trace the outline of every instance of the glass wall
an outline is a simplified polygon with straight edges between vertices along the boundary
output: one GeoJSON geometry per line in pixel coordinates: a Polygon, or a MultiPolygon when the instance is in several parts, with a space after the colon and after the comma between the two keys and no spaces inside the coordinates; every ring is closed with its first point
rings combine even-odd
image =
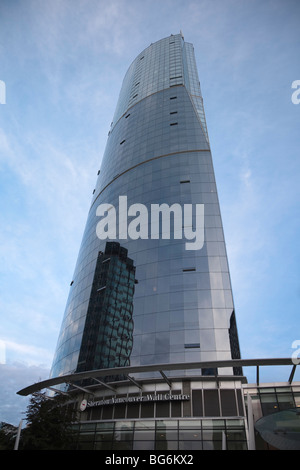
{"type": "Polygon", "coordinates": [[[294,394],[291,387],[268,387],[264,388],[258,388],[258,397],[260,401],[263,417],[273,413],[290,409],[294,408],[296,406],[294,394]]]}
{"type": "MultiPolygon", "coordinates": [[[[69,295],[51,372],[52,377],[77,370],[81,346],[89,328],[88,313],[93,295],[93,285],[99,252],[104,252],[107,241],[116,241],[125,249],[135,268],[135,283],[132,301],[132,320],[133,330],[128,347],[128,364],[136,365],[228,359],[240,357],[236,325],[231,328],[234,309],[224,236],[211,154],[208,141],[200,88],[192,46],[185,43],[181,35],[174,35],[153,44],[136,58],[125,78],[97,180],[69,295]],[[157,225],[152,222],[152,207],[168,208],[169,212],[162,212],[157,225]]],[[[92,314],[96,318],[102,311],[99,303],[99,311],[92,314]]],[[[227,374],[238,373],[228,368],[227,374]]],[[[208,375],[216,372],[207,370],[208,375]]]]}
{"type": "Polygon", "coordinates": [[[245,421],[242,419],[214,419],[192,420],[157,420],[106,422],[96,423],[82,423],[75,428],[78,432],[78,439],[76,448],[80,450],[167,450],[222,450],[222,441],[225,435],[227,450],[246,450],[247,446],[245,426],[245,421]]]}
{"type": "Polygon", "coordinates": [[[83,337],[80,350],[78,364],[76,372],[105,368],[123,367],[128,365],[132,348],[133,320],[133,299],[135,283],[135,268],[131,259],[127,258],[127,250],[115,242],[106,242],[105,251],[99,253],[96,266],[83,337]]]}

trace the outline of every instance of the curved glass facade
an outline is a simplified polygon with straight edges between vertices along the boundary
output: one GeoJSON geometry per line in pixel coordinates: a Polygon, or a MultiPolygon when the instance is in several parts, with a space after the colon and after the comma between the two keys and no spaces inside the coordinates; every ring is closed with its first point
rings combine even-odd
{"type": "MultiPolygon", "coordinates": [[[[202,361],[239,358],[239,348],[229,272],[217,191],[200,87],[192,46],[180,34],[170,36],[149,46],[133,61],[124,79],[93,196],[59,337],[51,373],[52,377],[72,372],[123,365],[137,365],[202,361]],[[115,243],[115,253],[109,257],[110,243],[115,243]]],[[[229,368],[224,374],[240,373],[229,368]]],[[[198,371],[204,375],[215,371],[198,371]]]]}

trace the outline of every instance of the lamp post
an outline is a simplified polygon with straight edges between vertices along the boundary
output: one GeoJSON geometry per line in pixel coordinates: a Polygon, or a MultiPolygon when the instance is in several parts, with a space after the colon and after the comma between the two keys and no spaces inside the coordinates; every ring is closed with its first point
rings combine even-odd
{"type": "Polygon", "coordinates": [[[14,448],[14,450],[18,450],[19,442],[22,428],[22,424],[23,420],[21,420],[19,424],[16,438],[14,448]]]}

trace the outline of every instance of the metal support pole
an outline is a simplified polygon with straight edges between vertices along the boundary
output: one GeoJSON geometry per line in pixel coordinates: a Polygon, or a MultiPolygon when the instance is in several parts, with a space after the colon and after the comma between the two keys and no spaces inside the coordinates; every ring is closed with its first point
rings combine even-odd
{"type": "Polygon", "coordinates": [[[161,375],[166,382],[170,388],[170,389],[172,388],[172,384],[171,383],[165,374],[161,369],[160,371],[159,371],[161,375]]]}
{"type": "Polygon", "coordinates": [[[14,450],[18,450],[19,442],[21,433],[22,425],[23,420],[21,420],[19,424],[16,438],[14,446],[14,450]]]}
{"type": "Polygon", "coordinates": [[[248,391],[247,395],[247,399],[248,417],[248,427],[249,439],[248,446],[249,450],[255,450],[255,441],[254,428],[253,409],[252,404],[252,400],[248,391]]]}
{"type": "Polygon", "coordinates": [[[290,374],[288,382],[290,383],[288,384],[291,384],[293,380],[297,365],[298,364],[294,364],[294,365],[290,374]]]}
{"type": "Polygon", "coordinates": [[[227,450],[226,443],[226,435],[224,431],[222,433],[222,450],[227,450]]]}

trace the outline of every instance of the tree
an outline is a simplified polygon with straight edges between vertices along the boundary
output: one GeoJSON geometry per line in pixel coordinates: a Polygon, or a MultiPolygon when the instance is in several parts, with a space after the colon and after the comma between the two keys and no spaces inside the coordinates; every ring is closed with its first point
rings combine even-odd
{"type": "Polygon", "coordinates": [[[4,422],[0,422],[0,450],[12,450],[14,447],[14,445],[17,433],[17,428],[14,426],[10,424],[4,422]]]}
{"type": "Polygon", "coordinates": [[[68,397],[61,395],[50,398],[41,393],[34,393],[31,397],[26,414],[27,426],[22,432],[20,449],[27,450],[65,450],[73,448],[72,444],[74,441],[74,433],[72,430],[72,424],[76,417],[71,406],[68,406],[68,397]]]}

